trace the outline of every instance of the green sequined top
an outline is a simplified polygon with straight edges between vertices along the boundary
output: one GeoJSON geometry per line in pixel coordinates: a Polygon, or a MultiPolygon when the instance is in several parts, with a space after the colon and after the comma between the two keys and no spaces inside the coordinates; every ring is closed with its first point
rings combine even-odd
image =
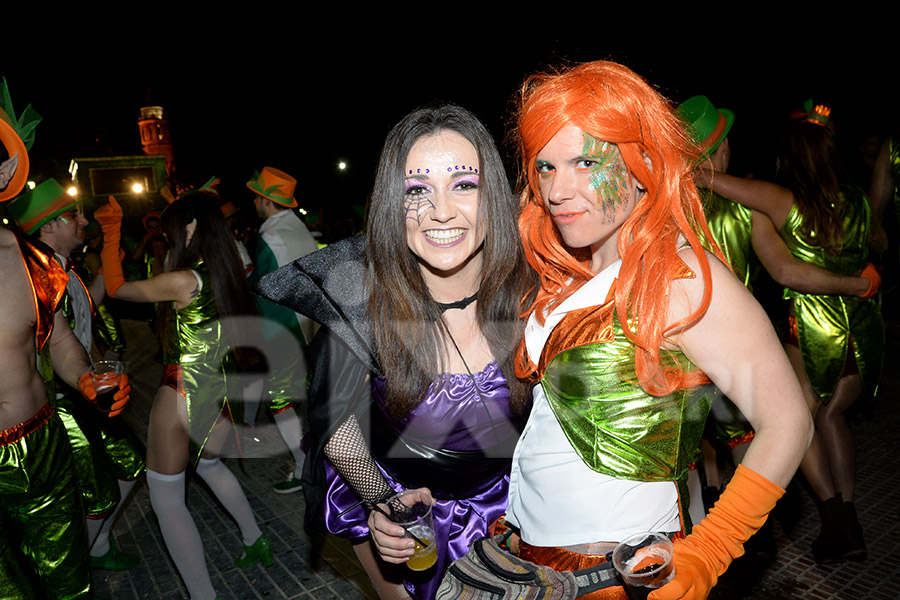
{"type": "Polygon", "coordinates": [[[228,353],[229,347],[223,340],[223,329],[217,312],[209,268],[200,260],[193,265],[193,270],[200,275],[201,289],[192,303],[180,309],[172,308],[169,318],[162,362],[167,365],[180,365],[182,374],[187,411],[192,460],[196,462],[218,416],[227,404],[226,389],[226,371],[231,371],[231,357],[228,353]]]}
{"type": "Polygon", "coordinates": [[[745,286],[752,290],[750,279],[756,267],[757,261],[751,242],[751,211],[745,207],[729,200],[706,188],[699,189],[706,219],[713,238],[722,250],[734,273],[745,286]]]}
{"type": "MultiPolygon", "coordinates": [[[[867,393],[874,394],[881,374],[884,348],[884,325],[875,300],[849,296],[805,294],[786,287],[783,298],[792,300],[796,314],[798,343],[804,360],[805,371],[814,390],[825,403],[829,401],[844,369],[851,340],[864,389],[867,393]]],[[[780,234],[794,257],[842,275],[855,275],[864,267],[868,258],[869,227],[871,210],[865,194],[858,187],[842,186],[841,220],[843,224],[844,240],[841,252],[836,255],[819,246],[810,244],[801,232],[803,218],[794,204],[780,234]]]]}
{"type": "MultiPolygon", "coordinates": [[[[569,312],[554,329],[544,348],[538,370],[541,385],[552,409],[572,446],[588,467],[595,471],[620,479],[643,481],[686,481],[689,464],[697,458],[700,439],[715,391],[712,384],[677,390],[665,396],[651,396],[638,384],[634,368],[634,345],[625,335],[614,309],[613,300],[603,304],[569,312]]],[[[697,369],[680,351],[664,353],[663,363],[673,367],[677,361],[686,371],[697,369]]]]}

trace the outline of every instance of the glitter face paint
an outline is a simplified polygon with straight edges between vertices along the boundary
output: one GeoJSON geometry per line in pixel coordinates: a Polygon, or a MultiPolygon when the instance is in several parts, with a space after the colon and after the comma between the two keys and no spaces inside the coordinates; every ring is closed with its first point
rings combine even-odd
{"type": "Polygon", "coordinates": [[[609,219],[613,219],[620,209],[628,200],[630,196],[628,170],[616,145],[596,138],[582,131],[584,141],[583,152],[584,160],[580,161],[576,167],[577,171],[590,173],[590,188],[595,192],[597,201],[604,213],[609,219]]]}

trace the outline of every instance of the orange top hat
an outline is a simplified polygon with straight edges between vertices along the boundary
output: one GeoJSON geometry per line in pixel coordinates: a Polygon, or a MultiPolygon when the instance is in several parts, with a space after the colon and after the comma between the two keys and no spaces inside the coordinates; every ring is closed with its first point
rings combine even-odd
{"type": "Polygon", "coordinates": [[[261,172],[255,173],[253,179],[246,184],[251,191],[280,205],[290,208],[298,207],[298,203],[293,197],[296,184],[296,179],[280,170],[270,167],[264,167],[261,172]]]}
{"type": "Polygon", "coordinates": [[[16,119],[5,78],[0,83],[0,140],[9,155],[9,160],[4,160],[0,165],[6,169],[0,169],[0,182],[5,183],[0,189],[0,202],[12,199],[23,189],[26,183],[29,171],[29,160],[27,152],[33,141],[34,129],[41,120],[40,115],[29,106],[24,110],[21,119],[16,119]],[[12,166],[13,170],[7,182],[3,172],[8,171],[12,166]],[[17,161],[15,167],[8,161],[17,161]]]}
{"type": "Polygon", "coordinates": [[[227,218],[237,213],[238,209],[231,201],[226,201],[220,205],[220,209],[223,215],[227,218]]]}

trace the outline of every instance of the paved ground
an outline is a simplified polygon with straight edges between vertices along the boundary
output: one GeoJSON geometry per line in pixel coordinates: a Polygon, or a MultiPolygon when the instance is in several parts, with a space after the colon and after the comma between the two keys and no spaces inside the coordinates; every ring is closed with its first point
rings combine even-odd
{"type": "MultiPolygon", "coordinates": [[[[743,559],[726,574],[712,598],[819,599],[895,598],[900,584],[900,445],[896,432],[900,430],[900,407],[897,402],[900,375],[895,358],[900,354],[900,336],[889,336],[888,357],[879,401],[870,417],[853,422],[853,431],[859,447],[857,503],[871,558],[866,564],[850,563],[826,567],[815,565],[808,548],[818,531],[818,517],[806,491],[796,481],[780,507],[774,526],[778,549],[777,559],[754,556],[743,559]]],[[[244,599],[338,599],[375,598],[347,543],[335,538],[312,540],[302,531],[304,505],[302,494],[276,495],[270,487],[293,467],[274,425],[262,424],[260,453],[269,458],[226,458],[226,464],[237,474],[261,523],[262,529],[271,539],[277,563],[268,570],[259,565],[242,571],[231,564],[241,547],[238,531],[197,477],[188,483],[188,504],[203,537],[212,578],[221,597],[244,599]]],[[[185,599],[186,592],[165,548],[150,504],[145,482],[140,483],[113,530],[121,548],[141,555],[141,565],[126,573],[93,572],[97,596],[118,599],[185,599]]],[[[157,348],[146,324],[126,320],[127,356],[135,394],[126,415],[142,435],[146,435],[147,415],[162,369],[153,357],[157,348]]]]}

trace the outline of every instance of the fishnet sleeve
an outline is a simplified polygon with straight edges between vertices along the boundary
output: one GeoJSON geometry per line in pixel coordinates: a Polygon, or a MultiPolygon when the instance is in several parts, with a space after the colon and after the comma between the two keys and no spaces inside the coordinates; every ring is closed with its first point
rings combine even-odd
{"type": "Polygon", "coordinates": [[[325,456],[344,481],[352,488],[361,499],[371,504],[382,501],[394,492],[377,466],[362,433],[359,423],[355,415],[351,415],[334,433],[326,443],[324,449],[325,456]]]}

